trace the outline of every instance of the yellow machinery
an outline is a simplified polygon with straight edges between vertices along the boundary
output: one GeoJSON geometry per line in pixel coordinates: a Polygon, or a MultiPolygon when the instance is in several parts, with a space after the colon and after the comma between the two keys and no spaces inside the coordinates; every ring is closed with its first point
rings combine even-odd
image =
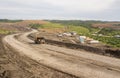
{"type": "Polygon", "coordinates": [[[39,37],[36,33],[35,41],[34,39],[35,44],[44,44],[45,42],[45,38],[43,37],[39,37]]]}
{"type": "Polygon", "coordinates": [[[45,38],[43,37],[37,37],[35,40],[35,44],[44,44],[45,42],[45,38]]]}

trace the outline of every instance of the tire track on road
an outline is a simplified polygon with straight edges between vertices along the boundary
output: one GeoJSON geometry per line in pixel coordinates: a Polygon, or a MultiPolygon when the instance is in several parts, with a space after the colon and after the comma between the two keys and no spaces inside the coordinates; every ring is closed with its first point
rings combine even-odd
{"type": "MultiPolygon", "coordinates": [[[[80,59],[79,59],[74,56],[67,55],[65,54],[57,53],[55,49],[55,51],[51,51],[43,47],[44,48],[40,48],[36,47],[36,48],[29,44],[30,43],[34,42],[26,37],[26,36],[31,33],[36,32],[34,31],[30,32],[29,32],[21,35],[19,39],[23,42],[21,42],[19,41],[14,38],[15,35],[6,36],[3,41],[7,43],[14,48],[16,48],[16,50],[20,53],[29,57],[37,61],[42,64],[50,67],[61,71],[70,74],[80,77],[85,78],[120,78],[120,73],[118,72],[108,70],[104,69],[97,68],[92,64],[93,67],[90,66],[80,62],[80,59]],[[73,62],[67,61],[70,59],[75,62],[73,62]],[[51,56],[51,53],[55,54],[53,55],[55,56],[51,56]],[[62,59],[61,56],[58,55],[62,55],[62,59]],[[75,58],[70,58],[73,57],[75,58]]],[[[115,60],[119,63],[119,60],[117,59],[112,58],[110,59],[115,60]]],[[[62,49],[66,51],[70,51],[70,48],[69,50],[64,48],[62,49]]],[[[58,49],[59,51],[59,48],[55,48],[58,49]]],[[[71,51],[73,51],[72,49],[71,51]]],[[[98,59],[97,57],[96,59],[98,59]]],[[[82,62],[84,62],[83,60],[82,62]]],[[[115,65],[117,65],[116,63],[115,65]]],[[[87,58],[87,55],[86,56],[87,58]]],[[[89,65],[89,62],[88,63],[89,65]]],[[[113,65],[114,67],[114,64],[113,65]]]]}

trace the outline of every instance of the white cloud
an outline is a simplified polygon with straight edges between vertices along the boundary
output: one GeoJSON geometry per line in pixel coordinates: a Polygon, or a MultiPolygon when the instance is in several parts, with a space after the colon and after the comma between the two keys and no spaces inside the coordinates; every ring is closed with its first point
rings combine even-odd
{"type": "Polygon", "coordinates": [[[119,16],[120,10],[120,0],[0,0],[0,18],[13,18],[34,19],[44,19],[48,18],[53,19],[80,19],[84,18],[91,19],[103,19],[101,18],[108,19],[116,19],[120,20],[120,14],[119,16]]]}
{"type": "Polygon", "coordinates": [[[77,11],[75,12],[80,11],[91,12],[102,11],[110,7],[116,0],[3,0],[5,1],[9,1],[10,3],[10,1],[21,4],[35,6],[43,5],[43,4],[47,6],[49,4],[48,8],[49,7],[52,7],[50,5],[57,7],[59,7],[65,10],[72,12],[73,11],[77,11]]]}
{"type": "Polygon", "coordinates": [[[46,2],[56,6],[64,8],[65,10],[74,11],[102,11],[110,7],[111,5],[115,0],[58,0],[60,1],[56,0],[43,0],[46,2]]]}

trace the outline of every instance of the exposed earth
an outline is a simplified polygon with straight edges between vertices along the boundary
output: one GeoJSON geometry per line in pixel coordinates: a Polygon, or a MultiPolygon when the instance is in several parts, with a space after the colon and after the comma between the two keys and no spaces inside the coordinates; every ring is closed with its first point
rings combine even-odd
{"type": "MultiPolygon", "coordinates": [[[[11,47],[7,45],[7,47],[2,41],[2,39],[7,35],[1,34],[0,37],[0,78],[77,78],[73,76],[65,73],[63,73],[59,71],[46,66],[41,64],[36,61],[32,60],[32,59],[27,57],[27,56],[20,55],[16,50],[11,47]]],[[[9,30],[11,31],[14,30],[18,32],[23,32],[30,31],[30,29],[28,29],[29,22],[30,23],[36,23],[36,21],[31,21],[27,20],[29,21],[23,21],[21,25],[21,22],[15,23],[0,23],[0,29],[9,30]]],[[[39,21],[39,23],[44,23],[43,21],[39,21]]]]}
{"type": "Polygon", "coordinates": [[[116,58],[99,55],[87,52],[83,50],[76,50],[70,49],[63,47],[56,46],[47,44],[43,44],[39,45],[33,43],[35,42],[27,37],[29,34],[37,32],[36,30],[32,30],[25,26],[22,30],[20,30],[18,29],[20,28],[15,26],[16,30],[19,30],[20,33],[11,35],[4,36],[6,35],[0,35],[0,59],[0,78],[120,78],[120,60],[116,58]]]}

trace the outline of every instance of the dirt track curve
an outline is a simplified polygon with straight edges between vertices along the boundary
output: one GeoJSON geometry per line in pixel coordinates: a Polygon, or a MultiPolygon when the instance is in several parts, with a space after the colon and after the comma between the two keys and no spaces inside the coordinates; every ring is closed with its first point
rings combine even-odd
{"type": "Polygon", "coordinates": [[[54,69],[70,74],[74,75],[81,78],[120,78],[120,59],[118,59],[110,57],[103,56],[86,52],[82,51],[79,51],[62,47],[59,47],[51,45],[45,44],[39,45],[33,44],[35,43],[31,40],[27,38],[27,34],[28,35],[31,33],[37,32],[38,31],[34,30],[33,31],[25,33],[10,35],[6,36],[3,40],[5,44],[9,45],[22,55],[28,56],[29,57],[43,65],[48,66],[54,69]],[[17,38],[14,37],[17,35],[19,35],[19,37],[17,38]]]}

